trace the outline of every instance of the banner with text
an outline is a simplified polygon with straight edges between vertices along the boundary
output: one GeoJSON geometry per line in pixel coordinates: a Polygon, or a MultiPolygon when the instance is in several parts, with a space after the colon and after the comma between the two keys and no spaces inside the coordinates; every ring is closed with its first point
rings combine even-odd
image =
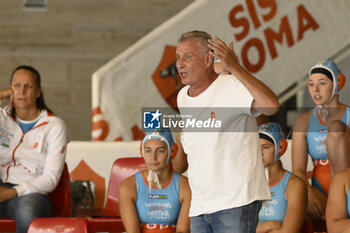
{"type": "Polygon", "coordinates": [[[176,60],[175,55],[177,40],[182,33],[192,30],[204,30],[228,43],[233,40],[236,53],[240,62],[246,69],[269,86],[277,94],[281,93],[306,75],[310,67],[320,60],[333,57],[349,45],[350,39],[350,1],[306,0],[283,1],[279,0],[222,0],[218,1],[206,0],[197,0],[184,10],[152,31],[132,46],[95,72],[93,76],[93,100],[92,139],[110,141],[141,139],[144,134],[142,130],[141,120],[143,107],[169,107],[173,109],[173,114],[177,113],[176,96],[182,86],[179,81],[175,64],[176,60]]]}

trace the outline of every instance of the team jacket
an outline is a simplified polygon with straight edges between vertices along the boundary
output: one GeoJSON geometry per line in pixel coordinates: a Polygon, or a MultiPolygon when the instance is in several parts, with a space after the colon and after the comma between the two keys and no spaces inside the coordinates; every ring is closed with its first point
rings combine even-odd
{"type": "Polygon", "coordinates": [[[17,191],[18,196],[36,192],[37,193],[46,194],[52,191],[58,183],[65,163],[66,147],[69,140],[69,133],[65,124],[61,119],[51,114],[44,110],[42,116],[31,130],[24,134],[20,126],[12,116],[8,113],[7,108],[0,110],[0,177],[3,182],[18,184],[14,187],[17,191]]]}

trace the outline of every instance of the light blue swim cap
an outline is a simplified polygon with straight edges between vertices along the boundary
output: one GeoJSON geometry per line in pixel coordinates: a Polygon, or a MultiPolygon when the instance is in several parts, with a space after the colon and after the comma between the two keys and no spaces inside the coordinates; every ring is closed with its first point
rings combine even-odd
{"type": "Polygon", "coordinates": [[[266,123],[259,126],[258,129],[259,134],[263,134],[271,138],[274,143],[275,147],[275,160],[280,159],[281,155],[282,156],[286,149],[286,145],[280,145],[282,140],[284,139],[284,136],[281,128],[279,124],[272,122],[268,123],[266,123]],[[280,146],[282,146],[285,148],[282,148],[282,153],[280,153],[280,146]]]}
{"type": "Polygon", "coordinates": [[[145,136],[142,142],[142,156],[144,153],[144,146],[145,142],[151,139],[157,139],[161,141],[167,145],[168,149],[168,156],[167,163],[170,163],[171,157],[171,153],[174,142],[172,135],[169,129],[167,128],[163,128],[161,129],[157,129],[148,131],[145,136]]]}
{"type": "MultiPolygon", "coordinates": [[[[338,76],[340,72],[340,71],[335,63],[331,60],[324,60],[326,61],[321,61],[319,62],[311,68],[309,72],[309,76],[314,73],[323,73],[318,69],[323,69],[329,71],[332,77],[329,77],[333,82],[333,92],[332,96],[335,94],[339,93],[337,82],[338,76]]],[[[328,77],[328,75],[326,76],[328,77]]]]}

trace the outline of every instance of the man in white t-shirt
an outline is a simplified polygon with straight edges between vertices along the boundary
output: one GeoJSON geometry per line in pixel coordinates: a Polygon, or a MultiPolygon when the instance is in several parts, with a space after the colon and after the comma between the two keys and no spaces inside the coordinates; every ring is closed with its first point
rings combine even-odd
{"type": "Polygon", "coordinates": [[[182,83],[186,86],[178,93],[178,106],[182,115],[191,115],[191,109],[195,109],[195,117],[200,116],[204,119],[221,119],[222,127],[218,130],[197,130],[184,130],[178,135],[177,142],[180,148],[178,154],[173,160],[174,170],[180,173],[187,171],[192,192],[192,196],[190,212],[192,233],[203,232],[233,232],[246,233],[255,232],[258,221],[258,214],[261,207],[261,201],[271,198],[262,162],[255,117],[261,113],[265,115],[275,114],[280,107],[276,96],[267,86],[247,72],[239,63],[234,51],[232,41],[228,47],[223,41],[216,37],[212,38],[208,33],[200,31],[193,31],[182,34],[178,42],[176,51],[177,67],[182,83]],[[217,75],[214,70],[214,58],[219,59],[224,69],[233,75],[217,75]]]}

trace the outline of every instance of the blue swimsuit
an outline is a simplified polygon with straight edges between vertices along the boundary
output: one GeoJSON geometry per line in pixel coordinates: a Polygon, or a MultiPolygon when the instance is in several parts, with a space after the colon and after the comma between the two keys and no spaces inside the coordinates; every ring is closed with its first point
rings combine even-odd
{"type": "Polygon", "coordinates": [[[177,173],[173,172],[168,185],[167,185],[161,189],[153,188],[150,194],[149,191],[148,183],[144,177],[142,171],[135,174],[136,178],[137,194],[137,199],[135,204],[140,222],[145,225],[141,227],[146,231],[153,229],[161,230],[159,228],[167,229],[172,228],[176,229],[176,225],[179,213],[181,208],[181,204],[179,200],[179,176],[177,173]]]}
{"type": "MultiPolygon", "coordinates": [[[[320,122],[316,113],[316,108],[311,115],[307,132],[307,141],[308,151],[314,163],[314,168],[312,180],[312,186],[316,187],[323,193],[327,196],[331,177],[331,170],[328,158],[325,142],[328,132],[328,126],[320,122]]],[[[350,117],[350,107],[347,107],[345,112],[341,119],[342,122],[348,125],[350,117]]]]}
{"type": "Polygon", "coordinates": [[[272,200],[264,203],[259,213],[259,222],[272,221],[276,221],[283,222],[287,208],[287,201],[285,197],[285,192],[291,173],[287,171],[288,172],[285,172],[282,178],[278,183],[271,186],[270,187],[270,191],[272,196],[272,200]]]}

